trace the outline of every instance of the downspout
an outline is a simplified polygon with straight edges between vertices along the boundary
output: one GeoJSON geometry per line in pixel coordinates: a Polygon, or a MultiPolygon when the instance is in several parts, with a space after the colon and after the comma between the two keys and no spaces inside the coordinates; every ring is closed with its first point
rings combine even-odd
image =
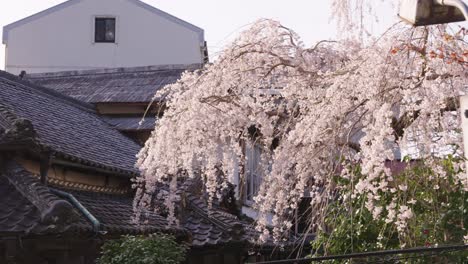
{"type": "Polygon", "coordinates": [[[51,192],[52,193],[60,197],[67,199],[76,208],[91,222],[93,226],[93,230],[96,234],[100,233],[100,224],[99,220],[90,213],[73,195],[69,193],[62,191],[50,188],[49,188],[51,192]]]}
{"type": "MultiPolygon", "coordinates": [[[[93,230],[96,234],[100,233],[100,224],[99,220],[90,213],[72,194],[66,192],[51,188],[49,188],[50,192],[58,196],[66,199],[88,219],[92,224],[93,230]]],[[[51,152],[43,152],[40,156],[40,180],[42,184],[47,185],[48,181],[48,174],[53,156],[51,152]]]]}

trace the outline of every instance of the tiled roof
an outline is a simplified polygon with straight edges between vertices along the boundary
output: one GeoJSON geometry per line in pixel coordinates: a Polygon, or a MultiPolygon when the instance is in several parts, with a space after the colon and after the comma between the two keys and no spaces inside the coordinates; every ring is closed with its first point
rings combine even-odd
{"type": "Polygon", "coordinates": [[[21,233],[28,232],[35,229],[40,223],[40,211],[24,196],[4,177],[0,177],[0,194],[2,197],[2,203],[0,207],[0,233],[21,233]]]}
{"type": "MultiPolygon", "coordinates": [[[[101,235],[146,234],[162,231],[176,232],[189,236],[193,246],[198,247],[221,245],[229,243],[247,243],[251,237],[252,233],[247,224],[241,221],[235,216],[215,207],[209,211],[205,202],[196,194],[186,193],[187,201],[187,207],[180,227],[173,227],[169,228],[165,217],[151,212],[145,214],[144,221],[137,224],[133,222],[133,199],[128,195],[115,195],[53,187],[71,194],[100,222],[101,235]]],[[[94,230],[89,220],[68,201],[51,193],[50,189],[40,183],[38,178],[27,171],[18,164],[11,162],[0,172],[0,197],[5,197],[0,206],[0,233],[11,233],[27,235],[37,235],[62,233],[73,234],[91,234],[94,230]]]]}
{"type": "Polygon", "coordinates": [[[197,64],[191,65],[171,65],[108,69],[94,70],[74,71],[51,73],[30,74],[26,75],[28,79],[36,84],[47,87],[74,98],[85,102],[92,103],[147,103],[151,101],[157,91],[166,85],[174,83],[179,79],[184,71],[189,70],[194,70],[201,67],[197,64]]]}
{"type": "MultiPolygon", "coordinates": [[[[139,147],[107,124],[95,112],[93,108],[86,104],[43,87],[37,86],[0,71],[0,140],[7,135],[28,136],[40,145],[47,146],[57,153],[74,161],[92,161],[113,168],[132,170],[139,147]]],[[[0,197],[7,197],[0,207],[0,233],[40,234],[73,232],[84,233],[93,232],[92,225],[70,202],[51,193],[49,188],[39,183],[38,177],[31,174],[18,165],[9,165],[7,169],[0,167],[0,197]]],[[[187,204],[185,217],[181,221],[180,230],[189,234],[194,246],[204,246],[246,241],[245,225],[235,216],[215,207],[209,210],[202,196],[188,188],[182,188],[178,191],[185,193],[187,204]]],[[[101,222],[101,230],[111,234],[145,234],[167,229],[166,217],[151,213],[145,217],[145,222],[134,224],[133,219],[133,198],[125,195],[114,195],[88,191],[66,189],[57,186],[57,189],[70,193],[101,222]]],[[[131,124],[136,120],[121,120],[131,124]]],[[[147,119],[149,123],[154,124],[155,119],[147,119]]],[[[123,123],[117,122],[115,126],[123,123]]]]}
{"type": "Polygon", "coordinates": [[[96,114],[91,106],[46,88],[34,85],[5,72],[0,71],[0,118],[3,129],[0,128],[0,138],[6,133],[9,128],[23,124],[25,119],[31,123],[38,141],[41,145],[46,146],[56,153],[59,157],[92,166],[109,169],[126,174],[136,174],[134,166],[136,160],[135,156],[140,149],[138,145],[111,127],[96,114]]]}
{"type": "Polygon", "coordinates": [[[241,220],[235,215],[225,210],[219,205],[219,201],[215,200],[209,209],[205,195],[203,195],[203,189],[201,181],[196,179],[187,179],[181,183],[177,191],[178,195],[182,197],[183,211],[181,216],[183,227],[192,234],[192,246],[203,246],[218,245],[232,243],[248,243],[254,239],[255,233],[251,224],[241,220]]]}
{"type": "MultiPolygon", "coordinates": [[[[306,245],[310,243],[313,236],[297,234],[299,235],[290,234],[286,241],[278,243],[270,239],[260,245],[255,243],[260,234],[255,228],[253,218],[251,221],[241,220],[235,215],[227,211],[220,205],[220,201],[215,200],[210,209],[205,198],[200,194],[201,186],[201,182],[194,180],[186,180],[177,190],[178,194],[185,198],[185,204],[183,222],[184,228],[192,234],[192,245],[201,247],[219,245],[232,244],[234,243],[247,245],[252,249],[268,251],[279,246],[286,248],[293,248],[299,245],[306,245]]],[[[224,195],[230,196],[225,193],[224,195]]]]}
{"type": "Polygon", "coordinates": [[[215,245],[231,243],[245,243],[254,238],[247,236],[252,234],[249,224],[241,221],[235,216],[220,209],[215,207],[210,210],[203,199],[195,195],[188,195],[188,205],[185,219],[183,221],[184,226],[192,235],[192,242],[193,246],[200,246],[215,245]]]}
{"type": "Polygon", "coordinates": [[[157,119],[156,117],[145,117],[144,120],[142,116],[133,117],[135,116],[112,116],[102,116],[102,119],[116,129],[120,131],[143,130],[152,130],[155,128],[155,124],[157,119]]]}
{"type": "MultiPolygon", "coordinates": [[[[115,195],[91,192],[72,190],[63,190],[71,194],[87,208],[91,214],[95,216],[101,223],[101,231],[107,232],[109,234],[148,234],[168,229],[168,224],[166,218],[157,214],[151,212],[145,217],[145,221],[140,223],[135,223],[133,220],[133,200],[131,196],[127,195],[115,195]]],[[[80,220],[85,223],[87,228],[82,231],[90,231],[91,227],[87,221],[83,218],[80,220]]]]}
{"type": "Polygon", "coordinates": [[[16,149],[21,147],[33,149],[35,147],[36,135],[31,122],[25,119],[22,119],[17,116],[8,108],[4,105],[0,104],[0,147],[3,149],[15,146],[16,149]]]}
{"type": "Polygon", "coordinates": [[[60,199],[49,192],[48,188],[39,183],[39,181],[31,176],[31,174],[15,163],[8,163],[0,172],[0,197],[2,197],[2,202],[0,206],[0,233],[8,233],[39,234],[57,232],[64,232],[70,220],[76,220],[78,216],[69,203],[60,199]]]}
{"type": "MultiPolygon", "coordinates": [[[[52,194],[48,187],[41,184],[38,179],[18,165],[10,163],[0,176],[0,197],[4,197],[0,209],[0,233],[19,233],[37,235],[52,233],[89,233],[93,232],[92,224],[75,208],[65,199],[52,194]]],[[[167,229],[167,222],[165,218],[154,213],[149,213],[144,223],[136,224],[132,221],[133,212],[132,205],[132,198],[127,195],[114,195],[73,190],[59,189],[73,195],[100,223],[100,230],[109,235],[136,234],[148,234],[167,229]]]]}

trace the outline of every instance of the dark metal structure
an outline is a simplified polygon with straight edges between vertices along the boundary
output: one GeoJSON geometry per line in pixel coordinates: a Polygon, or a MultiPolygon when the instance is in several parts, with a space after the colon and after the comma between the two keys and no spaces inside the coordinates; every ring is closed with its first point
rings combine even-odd
{"type": "Polygon", "coordinates": [[[448,246],[430,247],[424,247],[404,249],[367,252],[338,255],[315,257],[296,259],[289,259],[272,261],[256,262],[254,263],[259,264],[308,264],[318,262],[336,260],[336,261],[358,259],[358,263],[397,263],[398,260],[407,260],[417,258],[421,258],[440,255],[446,253],[458,251],[464,251],[468,250],[468,245],[446,245],[448,246]],[[369,258],[379,258],[379,260],[373,260],[365,261],[369,258]],[[417,256],[412,256],[409,254],[414,254],[417,256]]]}

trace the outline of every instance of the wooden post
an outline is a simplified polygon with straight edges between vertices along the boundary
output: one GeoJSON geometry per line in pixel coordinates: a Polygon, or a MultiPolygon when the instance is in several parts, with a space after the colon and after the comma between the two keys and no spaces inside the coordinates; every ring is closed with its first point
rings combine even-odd
{"type": "Polygon", "coordinates": [[[49,152],[42,152],[40,155],[40,180],[42,184],[47,185],[48,179],[48,172],[50,167],[51,157],[51,153],[49,152]]]}

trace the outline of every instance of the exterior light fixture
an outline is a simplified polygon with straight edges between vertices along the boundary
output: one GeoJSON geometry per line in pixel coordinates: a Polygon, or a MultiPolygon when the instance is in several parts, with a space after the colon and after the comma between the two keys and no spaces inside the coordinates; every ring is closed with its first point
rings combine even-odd
{"type": "Polygon", "coordinates": [[[462,0],[402,0],[399,13],[401,19],[415,26],[420,26],[464,21],[464,20],[468,21],[468,5],[462,0]]]}

